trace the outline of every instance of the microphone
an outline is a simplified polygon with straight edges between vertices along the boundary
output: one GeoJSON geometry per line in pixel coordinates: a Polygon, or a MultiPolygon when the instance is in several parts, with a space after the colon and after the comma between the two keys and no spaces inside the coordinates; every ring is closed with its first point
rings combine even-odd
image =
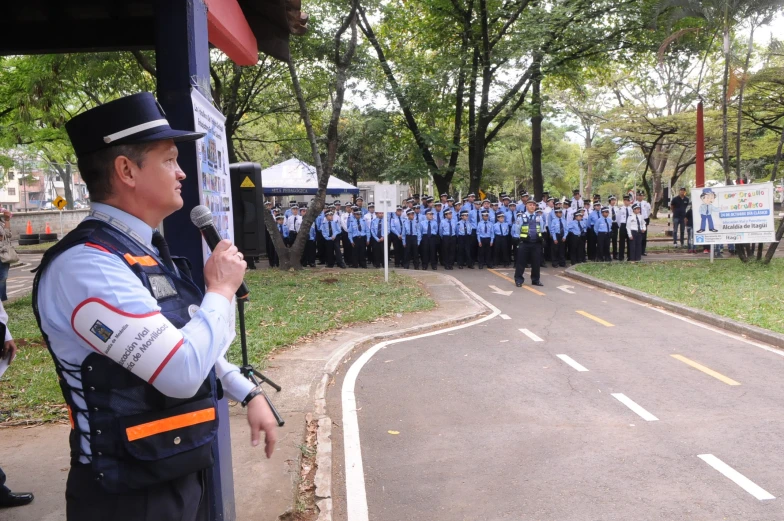
{"type": "MultiPolygon", "coordinates": [[[[212,214],[209,208],[203,205],[198,205],[192,209],[190,216],[192,223],[201,231],[202,235],[210,250],[213,251],[221,240],[222,240],[214,224],[212,214]]],[[[244,280],[236,292],[237,299],[247,299],[250,292],[244,280]]]]}

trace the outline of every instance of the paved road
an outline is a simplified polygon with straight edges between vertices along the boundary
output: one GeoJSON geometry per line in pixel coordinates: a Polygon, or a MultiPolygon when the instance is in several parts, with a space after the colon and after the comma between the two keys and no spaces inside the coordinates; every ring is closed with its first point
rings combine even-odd
{"type": "MultiPolygon", "coordinates": [[[[394,344],[378,352],[360,371],[355,388],[368,514],[370,521],[445,520],[712,520],[770,521],[784,518],[784,476],[783,353],[564,279],[548,267],[540,296],[507,280],[511,271],[455,271],[461,281],[500,310],[499,315],[482,323],[436,336],[394,344]]],[[[347,515],[345,480],[334,484],[336,519],[360,521],[364,516],[347,515]]],[[[342,382],[336,382],[330,404],[339,408],[342,382]]],[[[344,479],[343,461],[336,461],[336,476],[344,479]]],[[[357,494],[352,492],[349,507],[356,507],[357,494]]],[[[332,409],[331,417],[341,419],[341,412],[332,409]]],[[[342,432],[339,427],[334,441],[340,444],[342,432]]]]}
{"type": "Polygon", "coordinates": [[[22,265],[11,269],[9,275],[7,282],[7,294],[8,298],[13,300],[31,293],[33,280],[35,275],[31,271],[39,265],[42,257],[42,254],[19,254],[22,265]]]}

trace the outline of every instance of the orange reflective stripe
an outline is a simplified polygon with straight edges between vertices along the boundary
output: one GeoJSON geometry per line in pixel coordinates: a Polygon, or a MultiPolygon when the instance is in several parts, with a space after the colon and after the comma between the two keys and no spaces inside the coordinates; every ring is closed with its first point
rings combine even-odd
{"type": "Polygon", "coordinates": [[[74,420],[72,413],[71,407],[67,405],[66,405],[68,413],[69,420],[71,427],[72,431],[75,427],[74,420]]]}
{"type": "Polygon", "coordinates": [[[188,413],[187,413],[127,428],[126,433],[129,441],[133,441],[165,432],[206,422],[215,420],[215,408],[208,408],[188,413]]]}
{"type": "Polygon", "coordinates": [[[131,265],[139,264],[143,266],[156,266],[157,264],[156,260],[149,256],[135,257],[127,253],[124,256],[125,260],[131,265]]]}

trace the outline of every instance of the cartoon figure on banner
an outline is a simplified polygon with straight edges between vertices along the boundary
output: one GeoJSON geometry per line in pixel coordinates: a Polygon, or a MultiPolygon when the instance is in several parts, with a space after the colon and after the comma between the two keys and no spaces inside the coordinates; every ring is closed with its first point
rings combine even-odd
{"type": "Polygon", "coordinates": [[[701,220],[700,228],[695,233],[704,233],[707,223],[709,231],[716,233],[719,230],[714,226],[713,215],[714,214],[719,212],[719,208],[712,203],[716,200],[716,195],[711,188],[704,188],[700,197],[702,202],[699,208],[699,212],[701,220]]]}

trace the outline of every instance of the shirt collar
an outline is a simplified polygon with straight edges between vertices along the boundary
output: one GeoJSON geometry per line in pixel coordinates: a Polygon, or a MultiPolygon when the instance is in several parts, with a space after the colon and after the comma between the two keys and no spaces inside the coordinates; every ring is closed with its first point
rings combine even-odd
{"type": "Polygon", "coordinates": [[[104,221],[148,247],[152,247],[151,241],[153,233],[153,229],[143,221],[132,215],[122,210],[104,203],[92,202],[91,209],[90,218],[98,219],[104,221]]]}

